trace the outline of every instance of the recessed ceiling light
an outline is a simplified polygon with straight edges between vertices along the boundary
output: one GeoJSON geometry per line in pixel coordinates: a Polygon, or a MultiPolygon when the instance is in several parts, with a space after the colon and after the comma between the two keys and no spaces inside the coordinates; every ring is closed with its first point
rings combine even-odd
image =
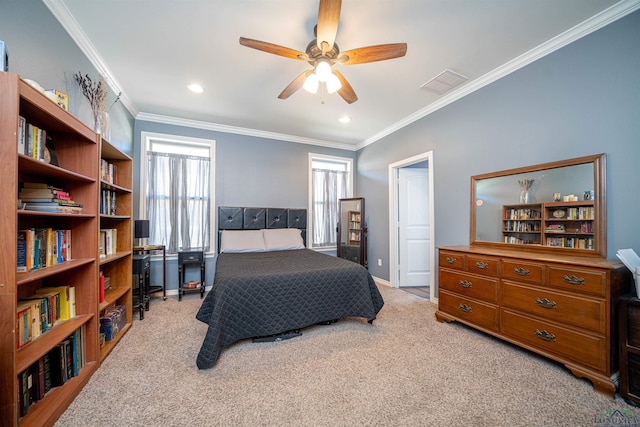
{"type": "Polygon", "coordinates": [[[204,90],[202,86],[196,83],[192,83],[187,86],[188,89],[195,93],[203,93],[204,90]]]}
{"type": "Polygon", "coordinates": [[[338,119],[341,123],[346,124],[350,122],[351,121],[351,117],[347,115],[343,115],[338,119]]]}

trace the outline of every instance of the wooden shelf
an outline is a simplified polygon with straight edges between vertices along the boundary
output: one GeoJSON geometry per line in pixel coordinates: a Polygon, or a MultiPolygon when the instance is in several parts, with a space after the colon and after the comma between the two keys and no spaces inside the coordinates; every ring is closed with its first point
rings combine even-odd
{"type": "Polygon", "coordinates": [[[2,286],[0,297],[0,364],[0,425],[53,425],[98,367],[97,257],[98,199],[98,137],[90,128],[12,73],[0,73],[0,155],[1,162],[0,179],[9,197],[0,207],[0,234],[5,237],[0,241],[1,258],[0,279],[2,286]],[[80,368],[77,375],[49,391],[41,400],[32,403],[21,418],[18,395],[20,374],[35,365],[47,354],[78,330],[84,331],[83,353],[86,363],[80,368]],[[16,333],[19,329],[16,310],[19,301],[34,295],[39,288],[57,286],[61,283],[74,287],[76,316],[58,323],[20,348],[16,348],[16,333]],[[71,230],[71,260],[25,273],[17,273],[17,230],[49,228],[71,230]],[[54,185],[68,191],[76,202],[84,205],[80,214],[35,212],[17,209],[17,194],[21,182],[36,182],[54,185]],[[18,153],[19,117],[23,117],[27,123],[44,130],[54,143],[59,164],[55,165],[18,153]]]}

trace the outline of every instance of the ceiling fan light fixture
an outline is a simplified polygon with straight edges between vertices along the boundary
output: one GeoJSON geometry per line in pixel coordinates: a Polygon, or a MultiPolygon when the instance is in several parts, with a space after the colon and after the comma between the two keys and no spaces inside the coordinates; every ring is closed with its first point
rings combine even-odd
{"type": "Polygon", "coordinates": [[[318,89],[319,84],[319,80],[317,75],[315,73],[311,73],[306,79],[303,85],[303,88],[308,92],[313,93],[311,94],[316,94],[318,89]]]}
{"type": "Polygon", "coordinates": [[[331,73],[326,82],[327,93],[332,94],[334,93],[342,87],[342,85],[339,79],[335,74],[331,73]]]}
{"type": "Polygon", "coordinates": [[[317,61],[315,69],[315,73],[317,77],[320,82],[325,82],[329,79],[332,74],[331,66],[328,61],[322,59],[317,61]]]}

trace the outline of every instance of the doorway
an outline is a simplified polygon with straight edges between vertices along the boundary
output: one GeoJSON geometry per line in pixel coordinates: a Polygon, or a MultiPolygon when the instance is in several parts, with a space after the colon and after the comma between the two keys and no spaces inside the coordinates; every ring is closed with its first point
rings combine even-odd
{"type": "Polygon", "coordinates": [[[433,270],[435,255],[434,243],[433,164],[433,152],[429,151],[389,165],[389,171],[390,265],[390,278],[392,287],[429,287],[429,294],[431,302],[435,300],[435,294],[433,270]]]}

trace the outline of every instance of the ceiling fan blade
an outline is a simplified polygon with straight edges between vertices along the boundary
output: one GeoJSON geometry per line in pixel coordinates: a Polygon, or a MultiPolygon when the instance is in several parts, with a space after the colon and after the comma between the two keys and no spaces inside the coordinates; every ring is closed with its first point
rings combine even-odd
{"type": "Polygon", "coordinates": [[[280,99],[286,99],[302,87],[306,79],[313,71],[311,70],[307,70],[298,76],[282,91],[278,97],[280,99]]]}
{"type": "Polygon", "coordinates": [[[341,7],[341,0],[320,0],[319,7],[317,27],[316,31],[317,45],[322,51],[323,55],[330,50],[331,50],[334,44],[339,24],[341,7]],[[322,44],[326,41],[326,46],[322,44]]]}
{"type": "Polygon", "coordinates": [[[258,50],[292,59],[303,60],[309,60],[308,54],[293,49],[270,43],[262,41],[241,37],[240,37],[239,41],[241,45],[252,48],[258,50]]]}
{"type": "Polygon", "coordinates": [[[338,78],[343,86],[336,92],[349,104],[353,104],[352,103],[358,100],[358,98],[353,89],[349,83],[343,75],[339,71],[335,70],[333,72],[338,78]]]}
{"type": "Polygon", "coordinates": [[[366,63],[391,59],[401,57],[406,54],[407,47],[407,43],[396,43],[394,44],[388,44],[371,46],[345,51],[340,54],[337,59],[337,62],[343,65],[350,65],[366,63]]]}

